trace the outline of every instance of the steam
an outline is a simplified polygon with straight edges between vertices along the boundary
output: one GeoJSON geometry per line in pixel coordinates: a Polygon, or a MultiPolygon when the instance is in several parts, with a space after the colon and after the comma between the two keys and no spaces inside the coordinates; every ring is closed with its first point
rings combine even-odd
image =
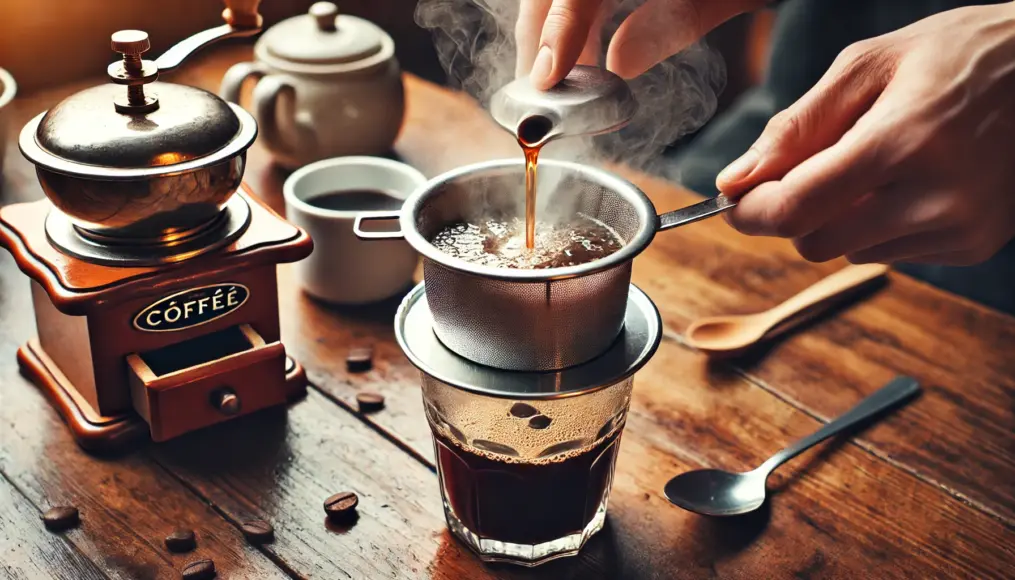
{"type": "MultiPolygon", "coordinates": [[[[548,144],[540,158],[564,159],[586,163],[619,162],[650,171],[666,147],[702,126],[715,113],[718,93],[725,87],[726,77],[725,65],[718,53],[701,41],[628,82],[640,108],[630,124],[620,131],[592,138],[567,138],[548,144]]],[[[419,0],[416,12],[416,23],[432,31],[438,56],[452,84],[472,95],[485,106],[494,92],[514,78],[515,66],[514,27],[518,12],[519,0],[419,0]]],[[[621,20],[645,0],[622,0],[616,14],[604,27],[603,52],[621,20]]]]}

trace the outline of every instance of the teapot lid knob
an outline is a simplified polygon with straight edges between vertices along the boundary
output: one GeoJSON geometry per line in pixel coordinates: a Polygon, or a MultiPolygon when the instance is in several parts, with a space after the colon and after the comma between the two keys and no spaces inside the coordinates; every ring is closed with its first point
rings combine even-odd
{"type": "Polygon", "coordinates": [[[127,85],[126,97],[118,97],[113,101],[117,111],[123,113],[142,114],[154,111],[159,106],[157,97],[144,95],[143,85],[155,81],[158,77],[158,68],[153,61],[143,61],[140,56],[151,48],[148,33],[138,30],[120,30],[111,35],[111,49],[123,55],[122,61],[111,63],[107,69],[107,73],[111,81],[117,84],[127,85]]]}
{"type": "Polygon", "coordinates": [[[339,13],[338,8],[334,3],[323,1],[313,3],[309,10],[309,14],[315,18],[319,30],[326,32],[337,30],[335,21],[339,13]]]}

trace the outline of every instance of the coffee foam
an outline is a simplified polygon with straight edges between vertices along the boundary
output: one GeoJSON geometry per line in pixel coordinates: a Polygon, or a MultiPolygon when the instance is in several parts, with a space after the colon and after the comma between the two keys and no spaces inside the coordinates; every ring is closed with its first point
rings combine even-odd
{"type": "Polygon", "coordinates": [[[600,221],[578,213],[570,221],[554,223],[538,221],[535,227],[535,248],[525,248],[525,222],[517,218],[507,221],[492,219],[484,219],[447,225],[431,240],[431,244],[439,250],[451,256],[484,266],[501,268],[538,269],[573,266],[601,259],[621,249],[625,243],[624,239],[613,229],[600,221]]]}
{"type": "Polygon", "coordinates": [[[423,390],[427,414],[431,427],[463,449],[480,456],[507,463],[544,464],[559,462],[582,454],[622,427],[626,416],[633,379],[629,378],[598,391],[578,396],[549,400],[523,401],[551,420],[546,428],[541,429],[530,427],[531,417],[519,417],[511,414],[511,407],[519,401],[479,395],[467,392],[424,375],[423,390]],[[507,446],[514,454],[491,451],[498,446],[507,446]],[[553,450],[553,446],[560,446],[559,451],[553,450]]]}

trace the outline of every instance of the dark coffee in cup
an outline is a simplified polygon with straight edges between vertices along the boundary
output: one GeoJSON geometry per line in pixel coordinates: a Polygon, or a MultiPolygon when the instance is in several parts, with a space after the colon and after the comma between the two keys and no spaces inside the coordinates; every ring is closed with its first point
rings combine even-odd
{"type": "Polygon", "coordinates": [[[562,453],[545,460],[514,460],[494,452],[486,453],[470,445],[469,450],[438,430],[434,431],[438,467],[445,497],[454,515],[466,528],[480,537],[524,545],[536,545],[583,532],[601,511],[605,513],[621,433],[618,429],[591,447],[562,453]]]}
{"type": "Polygon", "coordinates": [[[359,189],[355,190],[343,190],[328,192],[316,195],[306,200],[309,205],[323,209],[338,211],[374,211],[397,210],[401,208],[404,200],[396,195],[380,190],[359,189]]]}

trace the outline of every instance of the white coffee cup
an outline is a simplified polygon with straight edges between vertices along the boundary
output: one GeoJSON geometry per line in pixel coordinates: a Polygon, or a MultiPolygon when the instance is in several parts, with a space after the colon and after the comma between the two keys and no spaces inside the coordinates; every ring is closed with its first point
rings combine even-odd
{"type": "Polygon", "coordinates": [[[324,301],[341,304],[364,304],[390,298],[400,291],[410,289],[419,256],[405,240],[388,240],[381,242],[362,242],[353,232],[354,219],[358,214],[378,207],[357,207],[355,200],[361,200],[353,192],[368,190],[384,192],[393,198],[404,201],[415,189],[426,182],[424,175],[408,165],[384,158],[361,156],[350,156],[327,159],[309,164],[294,172],[284,183],[283,192],[288,220],[306,231],[314,241],[314,250],[309,257],[295,264],[297,282],[307,293],[324,301]],[[325,193],[332,203],[315,205],[325,193]],[[342,209],[330,209],[322,205],[341,205],[342,209]],[[351,194],[348,200],[341,200],[342,194],[351,194]]]}

